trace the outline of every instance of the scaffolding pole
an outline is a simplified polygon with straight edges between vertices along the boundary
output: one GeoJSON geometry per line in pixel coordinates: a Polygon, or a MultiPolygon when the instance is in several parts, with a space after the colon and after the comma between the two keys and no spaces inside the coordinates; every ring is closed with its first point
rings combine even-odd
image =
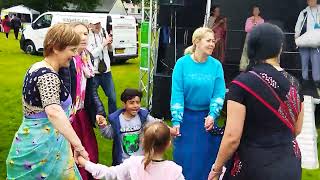
{"type": "MultiPolygon", "coordinates": [[[[141,43],[140,48],[140,61],[141,61],[140,65],[139,88],[144,94],[144,98],[141,100],[145,104],[148,109],[152,109],[152,104],[153,82],[153,77],[155,70],[155,66],[157,58],[158,40],[158,29],[157,22],[158,8],[158,4],[157,0],[142,0],[142,19],[141,24],[146,25],[148,22],[148,38],[147,42],[141,43]],[[147,58],[147,62],[143,63],[142,64],[143,58],[147,58]]],[[[143,32],[141,30],[140,37],[140,43],[143,32]]]]}

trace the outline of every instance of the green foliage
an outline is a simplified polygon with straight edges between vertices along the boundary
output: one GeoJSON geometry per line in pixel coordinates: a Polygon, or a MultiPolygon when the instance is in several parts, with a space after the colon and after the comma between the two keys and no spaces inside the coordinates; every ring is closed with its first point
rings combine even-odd
{"type": "Polygon", "coordinates": [[[77,7],[76,11],[93,11],[97,5],[99,5],[101,0],[3,0],[5,1],[0,1],[0,7],[7,8],[16,5],[18,5],[22,4],[26,6],[41,12],[52,11],[61,11],[65,8],[67,7],[68,3],[72,3],[77,7]]]}
{"type": "Polygon", "coordinates": [[[139,4],[143,1],[141,0],[121,0],[124,2],[128,3],[132,2],[134,4],[139,4]]]}

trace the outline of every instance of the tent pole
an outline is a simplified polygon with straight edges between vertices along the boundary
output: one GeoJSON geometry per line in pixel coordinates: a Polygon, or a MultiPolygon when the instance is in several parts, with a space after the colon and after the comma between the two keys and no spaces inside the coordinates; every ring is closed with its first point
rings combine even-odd
{"type": "Polygon", "coordinates": [[[211,0],[207,0],[206,11],[205,20],[204,21],[204,25],[202,26],[207,27],[208,22],[210,15],[211,4],[211,0]]]}

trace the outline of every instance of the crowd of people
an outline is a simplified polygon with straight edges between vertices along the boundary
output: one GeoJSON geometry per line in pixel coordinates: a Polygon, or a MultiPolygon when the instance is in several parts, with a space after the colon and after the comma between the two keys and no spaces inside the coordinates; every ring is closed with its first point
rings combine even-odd
{"type": "MultiPolygon", "coordinates": [[[[301,132],[304,108],[304,101],[299,82],[279,65],[284,42],[284,33],[278,26],[266,23],[260,15],[260,9],[256,5],[253,9],[253,16],[248,18],[245,28],[248,33],[242,59],[246,65],[242,67],[243,72],[232,81],[227,94],[222,64],[226,32],[226,18],[220,16],[220,8],[216,6],[210,19],[210,28],[202,27],[195,30],[192,37],[192,45],[185,50],[185,55],[178,60],[174,68],[172,78],[171,101],[172,127],[166,124],[159,119],[152,117],[147,110],[141,107],[142,92],[136,89],[128,88],[121,93],[122,108],[117,110],[114,85],[111,72],[109,52],[112,47],[112,35],[105,31],[99,21],[93,20],[90,25],[78,23],[52,25],[44,40],[44,59],[32,65],[28,70],[25,76],[22,93],[23,119],[19,129],[15,135],[6,161],[7,171],[7,179],[111,179],[194,180],[246,180],[250,179],[269,180],[287,179],[294,180],[301,180],[301,154],[295,137],[301,132]],[[113,140],[112,153],[112,166],[99,165],[97,142],[93,127],[98,127],[105,138],[113,140]],[[227,104],[227,118],[224,133],[218,128],[218,120],[224,104],[227,104]],[[108,99],[108,116],[99,97],[97,89],[100,85],[108,99]],[[173,161],[165,160],[165,151],[173,145],[173,161]]],[[[310,2],[308,11],[313,7],[310,2]]],[[[307,0],[312,3],[317,0],[307,0]]]]}

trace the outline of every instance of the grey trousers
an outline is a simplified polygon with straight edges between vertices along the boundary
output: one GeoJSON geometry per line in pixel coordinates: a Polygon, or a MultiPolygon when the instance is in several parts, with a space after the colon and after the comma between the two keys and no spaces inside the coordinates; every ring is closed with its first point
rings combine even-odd
{"type": "Polygon", "coordinates": [[[314,81],[316,82],[320,82],[320,48],[299,48],[300,55],[301,59],[302,69],[302,76],[304,80],[309,80],[308,73],[309,63],[311,60],[312,68],[312,76],[314,81]]]}

